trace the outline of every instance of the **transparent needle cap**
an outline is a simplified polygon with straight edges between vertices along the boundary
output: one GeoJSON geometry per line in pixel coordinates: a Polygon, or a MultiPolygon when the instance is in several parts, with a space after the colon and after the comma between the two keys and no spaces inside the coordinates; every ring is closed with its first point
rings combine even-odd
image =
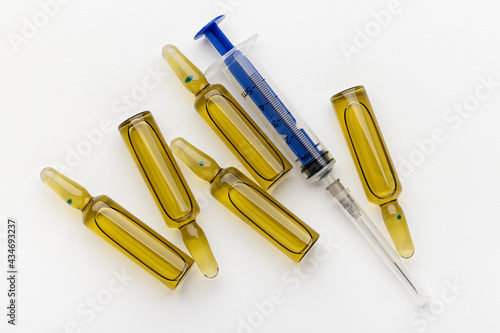
{"type": "Polygon", "coordinates": [[[194,262],[190,257],[107,196],[92,197],[87,190],[72,180],[52,168],[44,168],[41,173],[41,180],[58,194],[64,201],[72,207],[82,211],[84,225],[118,250],[143,268],[169,288],[174,289],[184,278],[194,262]]]}
{"type": "Polygon", "coordinates": [[[218,274],[218,265],[210,247],[204,232],[195,220],[200,211],[199,207],[171,152],[162,135],[155,120],[150,112],[146,111],[138,114],[128,119],[119,125],[119,130],[125,143],[165,220],[169,227],[179,228],[186,246],[194,258],[203,274],[210,279],[218,274]]]}
{"type": "Polygon", "coordinates": [[[414,254],[414,245],[411,238],[405,215],[397,200],[402,190],[401,184],[392,161],[364,86],[358,86],[346,90],[334,95],[331,99],[338,120],[365,191],[367,197],[369,201],[380,206],[387,229],[399,254],[406,259],[414,254]]]}
{"type": "Polygon", "coordinates": [[[195,95],[195,108],[202,118],[240,161],[250,173],[257,183],[267,190],[281,181],[292,168],[291,164],[228,91],[225,87],[219,84],[210,85],[203,74],[176,46],[170,44],[163,47],[163,56],[175,73],[186,89],[195,95]]]}
{"type": "Polygon", "coordinates": [[[373,223],[352,196],[349,190],[341,184],[339,179],[336,179],[330,175],[322,180],[327,185],[327,189],[332,195],[345,213],[355,226],[393,273],[405,287],[420,307],[430,301],[430,297],[426,290],[420,285],[411,272],[406,266],[401,258],[387,242],[373,223]]]}

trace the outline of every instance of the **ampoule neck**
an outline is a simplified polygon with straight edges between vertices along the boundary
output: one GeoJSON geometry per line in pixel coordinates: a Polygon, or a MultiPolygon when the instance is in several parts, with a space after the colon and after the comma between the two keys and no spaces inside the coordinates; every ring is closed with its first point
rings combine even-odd
{"type": "Polygon", "coordinates": [[[198,92],[192,94],[196,95],[194,96],[197,97],[205,91],[209,90],[210,86],[211,88],[212,86],[213,85],[207,82],[207,84],[201,87],[198,91],[198,92]]]}
{"type": "Polygon", "coordinates": [[[225,169],[221,168],[219,168],[217,172],[216,172],[211,180],[208,180],[208,181],[211,185],[215,180],[225,169]]]}

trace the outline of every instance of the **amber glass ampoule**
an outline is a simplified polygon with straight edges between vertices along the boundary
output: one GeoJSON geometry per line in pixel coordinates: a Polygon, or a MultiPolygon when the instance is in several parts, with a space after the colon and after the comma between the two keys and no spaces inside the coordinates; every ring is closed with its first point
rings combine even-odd
{"type": "Polygon", "coordinates": [[[44,168],[41,173],[42,181],[53,190],[72,207],[82,211],[84,225],[143,268],[169,288],[174,289],[184,278],[194,262],[192,258],[186,254],[153,230],[110,198],[104,195],[93,197],[81,186],[52,168],[44,168]]]}
{"type": "Polygon", "coordinates": [[[266,190],[279,182],[293,168],[287,159],[255,123],[243,108],[226,89],[225,87],[219,84],[210,85],[200,70],[191,63],[179,50],[176,46],[169,44],[164,47],[162,51],[163,56],[188,91],[195,95],[195,108],[204,120],[241,162],[259,184],[266,190]]]}
{"type": "Polygon", "coordinates": [[[174,228],[179,228],[186,246],[204,275],[209,278],[215,277],[218,273],[219,269],[204,232],[195,220],[199,213],[200,209],[171,152],[163,137],[151,112],[147,111],[138,114],[128,119],[119,125],[119,130],[137,166],[168,226],[174,228]]]}
{"type": "Polygon", "coordinates": [[[380,206],[386,226],[398,252],[403,258],[410,258],[414,252],[414,245],[412,241],[405,216],[397,200],[402,190],[401,184],[390,156],[364,86],[358,86],[346,90],[334,95],[331,99],[335,112],[363,185],[364,189],[369,201],[380,206]]]}
{"type": "Polygon", "coordinates": [[[319,234],[301,220],[236,168],[232,167],[221,169],[214,160],[181,138],[175,138],[171,144],[171,149],[194,173],[211,184],[211,193],[216,199],[270,242],[295,262],[299,262],[320,236],[319,234]]]}

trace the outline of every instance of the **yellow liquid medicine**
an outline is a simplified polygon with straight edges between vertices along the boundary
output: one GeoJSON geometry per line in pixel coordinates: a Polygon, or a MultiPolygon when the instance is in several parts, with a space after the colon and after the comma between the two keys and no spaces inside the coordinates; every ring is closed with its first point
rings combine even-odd
{"type": "Polygon", "coordinates": [[[65,201],[71,206],[82,211],[84,225],[118,250],[143,268],[169,288],[174,289],[184,278],[194,262],[192,258],[172,244],[110,198],[104,195],[93,197],[81,186],[52,168],[44,168],[41,174],[42,181],[53,190],[65,201]]]}
{"type": "Polygon", "coordinates": [[[211,184],[211,195],[276,247],[295,262],[299,262],[319,238],[319,234],[301,220],[237,169],[233,167],[221,169],[212,158],[200,151],[182,138],[175,138],[171,144],[171,149],[194,173],[211,184]]]}
{"type": "Polygon", "coordinates": [[[186,246],[204,275],[209,278],[213,278],[218,274],[219,268],[204,232],[194,219],[200,214],[200,209],[173,155],[165,141],[151,112],[147,111],[138,114],[126,120],[119,126],[119,130],[125,143],[166,222],[169,227],[178,228],[181,232],[183,240],[186,246]]]}
{"type": "Polygon", "coordinates": [[[278,183],[292,169],[292,165],[255,123],[243,108],[223,86],[219,84],[210,85],[204,75],[174,45],[166,45],[163,49],[163,56],[174,71],[187,90],[195,95],[195,108],[203,119],[241,162],[259,184],[266,190],[278,183]]]}
{"type": "Polygon", "coordinates": [[[331,100],[345,139],[347,143],[366,194],[369,201],[381,207],[384,221],[398,253],[405,258],[411,257],[414,252],[414,247],[403,211],[397,200],[402,190],[401,184],[390,156],[366,92],[364,86],[358,86],[334,95],[331,100]]]}

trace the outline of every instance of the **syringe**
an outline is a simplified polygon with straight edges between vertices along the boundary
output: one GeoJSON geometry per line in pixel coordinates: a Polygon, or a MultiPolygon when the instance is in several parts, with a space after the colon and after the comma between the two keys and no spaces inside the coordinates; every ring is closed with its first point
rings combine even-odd
{"type": "Polygon", "coordinates": [[[196,34],[195,40],[205,36],[223,57],[208,68],[207,73],[221,69],[274,135],[279,143],[295,162],[303,174],[308,180],[315,181],[322,180],[343,210],[388,266],[412,295],[419,305],[425,304],[429,299],[428,295],[417,283],[404,263],[379,232],[373,223],[359,206],[346,188],[331,173],[335,160],[313,134],[290,104],[278,90],[264,71],[256,69],[254,60],[250,61],[249,47],[256,40],[257,34],[251,37],[239,45],[235,47],[220,29],[217,24],[225,17],[221,15],[211,21],[196,34]]]}

